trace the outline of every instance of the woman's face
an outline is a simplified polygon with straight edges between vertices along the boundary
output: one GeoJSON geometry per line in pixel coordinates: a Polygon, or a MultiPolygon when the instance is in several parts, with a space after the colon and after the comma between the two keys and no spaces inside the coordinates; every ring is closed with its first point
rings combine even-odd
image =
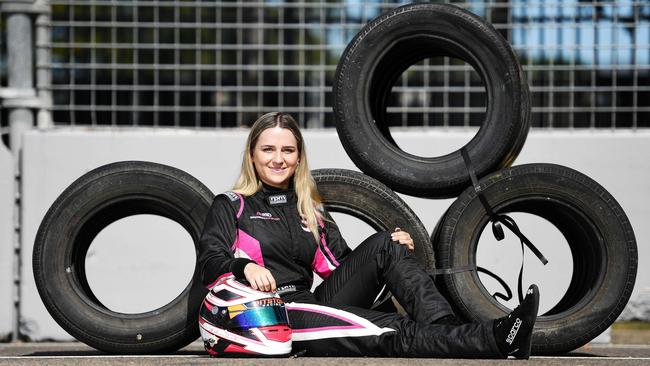
{"type": "Polygon", "coordinates": [[[291,130],[278,127],[266,129],[261,133],[253,150],[252,156],[252,161],[259,178],[266,184],[277,188],[284,189],[288,188],[290,181],[294,174],[299,161],[297,142],[291,130]]]}

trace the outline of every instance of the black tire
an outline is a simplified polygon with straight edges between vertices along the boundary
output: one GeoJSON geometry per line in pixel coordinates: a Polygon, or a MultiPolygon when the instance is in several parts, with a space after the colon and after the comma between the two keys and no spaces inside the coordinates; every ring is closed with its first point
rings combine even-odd
{"type": "Polygon", "coordinates": [[[415,243],[415,255],[428,271],[435,267],[435,261],[426,229],[420,220],[402,199],[389,188],[380,182],[359,172],[342,169],[319,169],[312,172],[325,207],[327,211],[345,213],[362,220],[378,231],[392,231],[396,226],[409,232],[415,243]]]}
{"type": "Polygon", "coordinates": [[[400,149],[389,133],[386,105],[392,86],[405,69],[421,60],[436,56],[448,56],[460,59],[472,65],[482,79],[486,89],[486,117],[476,135],[465,145],[474,164],[474,168],[478,176],[483,176],[503,167],[511,165],[523,146],[530,126],[530,106],[528,85],[514,52],[506,40],[490,25],[470,12],[449,4],[420,3],[400,7],[379,16],[364,27],[348,45],[339,62],[334,83],[334,109],[338,134],[347,153],[360,170],[380,180],[395,191],[421,197],[455,197],[470,184],[460,149],[443,156],[428,158],[412,155],[400,149]]]}
{"type": "Polygon", "coordinates": [[[180,170],[164,165],[147,162],[129,161],[105,165],[87,173],[71,184],[57,199],[46,214],[39,228],[34,246],[33,259],[33,269],[38,291],[47,309],[60,326],[77,339],[93,347],[107,352],[129,354],[173,352],[200,337],[197,322],[200,303],[206,293],[199,280],[192,280],[179,296],[161,308],[138,314],[124,314],[112,311],[101,304],[88,285],[85,270],[85,259],[88,248],[99,231],[118,219],[137,214],[152,214],[166,217],[178,223],[186,229],[196,244],[201,233],[205,218],[214,196],[211,191],[195,178],[180,170]]]}
{"type": "MultiPolygon", "coordinates": [[[[479,183],[490,205],[498,213],[523,212],[539,216],[551,222],[563,235],[569,244],[573,258],[573,272],[569,287],[561,300],[546,313],[539,316],[534,331],[532,352],[536,354],[555,354],[569,351],[584,345],[601,333],[614,322],[628,301],[635,282],[638,261],[635,237],[631,226],[623,210],[613,197],[598,183],[579,172],[563,166],[548,164],[529,164],[505,169],[484,178],[479,183]]],[[[489,219],[472,186],[463,192],[448,210],[438,234],[433,238],[438,266],[443,268],[476,265],[476,251],[480,235],[489,219]]],[[[504,316],[508,310],[493,299],[481,283],[476,272],[465,272],[443,277],[442,286],[456,310],[468,319],[486,320],[504,316]]]]}

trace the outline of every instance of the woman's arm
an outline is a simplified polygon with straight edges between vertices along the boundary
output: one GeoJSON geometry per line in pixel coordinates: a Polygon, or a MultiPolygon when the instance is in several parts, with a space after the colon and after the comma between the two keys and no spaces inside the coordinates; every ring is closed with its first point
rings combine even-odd
{"type": "Polygon", "coordinates": [[[218,195],[214,200],[205,220],[203,231],[198,244],[199,250],[199,264],[202,283],[207,287],[211,284],[215,282],[217,278],[226,273],[231,272],[238,278],[244,278],[244,268],[248,263],[255,262],[246,258],[235,258],[230,248],[235,242],[237,238],[237,219],[229,198],[224,195],[218,195]]]}
{"type": "Polygon", "coordinates": [[[413,252],[414,250],[414,242],[411,237],[409,233],[401,230],[398,226],[392,234],[391,232],[391,239],[401,245],[404,245],[409,251],[413,252]]]}
{"type": "MultiPolygon", "coordinates": [[[[327,250],[329,250],[337,262],[340,262],[351,252],[351,250],[342,236],[338,226],[329,216],[328,219],[324,221],[324,225],[325,239],[327,250]]],[[[336,264],[338,267],[338,263],[336,264]]]]}
{"type": "Polygon", "coordinates": [[[330,276],[331,274],[351,251],[347,244],[341,235],[338,227],[330,217],[326,216],[327,220],[319,219],[319,223],[321,225],[321,237],[317,244],[317,248],[312,263],[312,270],[319,276],[324,279],[330,276]]]}

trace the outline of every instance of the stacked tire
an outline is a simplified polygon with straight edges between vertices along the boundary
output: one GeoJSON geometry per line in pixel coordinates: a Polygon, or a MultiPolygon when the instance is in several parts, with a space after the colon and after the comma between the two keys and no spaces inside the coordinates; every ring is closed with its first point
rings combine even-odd
{"type": "MultiPolygon", "coordinates": [[[[359,169],[397,191],[408,195],[432,198],[458,197],[439,221],[431,237],[437,268],[477,268],[476,257],[479,238],[491,219],[482,200],[497,214],[523,212],[546,219],[562,233],[570,247],[573,260],[573,269],[568,290],[554,307],[538,318],[534,331],[532,353],[537,354],[555,354],[570,351],[589,342],[613,323],[628,302],[636,278],[637,252],[635,237],[624,211],[612,196],[594,180],[570,168],[551,164],[528,164],[509,168],[524,144],[530,123],[529,93],[525,77],[512,49],[494,28],[473,14],[452,5],[424,3],[400,7],[381,15],[364,27],[350,43],[341,57],[334,85],[334,106],[339,137],[347,153],[359,169]],[[485,119],[474,137],[464,147],[472,163],[471,167],[466,166],[460,149],[436,158],[419,157],[401,150],[389,133],[386,101],[392,87],[404,70],[422,59],[440,56],[458,58],[473,66],[485,84],[487,99],[485,119]],[[474,187],[468,172],[470,168],[481,178],[474,187]]],[[[506,315],[509,310],[495,299],[482,284],[476,270],[442,275],[438,283],[457,313],[469,320],[485,321],[506,315]]]]}
{"type": "Polygon", "coordinates": [[[511,164],[523,146],[529,129],[530,119],[529,91],[524,74],[510,45],[491,25],[469,12],[447,4],[422,3],[400,7],[378,17],[363,28],[351,41],[340,58],[333,87],[336,127],[343,147],[359,169],[399,192],[415,196],[437,198],[454,197],[471,184],[459,149],[441,157],[427,158],[413,155],[401,150],[389,133],[386,102],[394,84],[403,72],[415,63],[428,58],[446,56],[460,59],[473,66],[485,85],[487,97],[485,118],[475,136],[464,147],[473,161],[476,172],[480,177],[511,164]]]}
{"type": "MultiPolygon", "coordinates": [[[[482,178],[479,183],[481,192],[497,213],[527,213],[545,219],[557,228],[568,243],[572,259],[572,272],[568,288],[558,302],[547,312],[539,316],[534,329],[532,354],[556,354],[571,351],[589,342],[609,327],[621,313],[628,301],[634,286],[638,263],[635,237],[631,226],[623,210],[613,197],[599,184],[582,173],[563,166],[551,164],[526,164],[501,170],[482,178]]],[[[477,253],[481,232],[489,224],[490,219],[473,187],[468,187],[453,203],[438,223],[431,238],[437,265],[442,268],[476,267],[477,253]]],[[[443,276],[439,284],[458,313],[468,319],[485,320],[501,317],[509,311],[492,296],[483,285],[476,271],[443,276]]]]}
{"type": "Polygon", "coordinates": [[[112,353],[130,354],[171,352],[187,345],[198,337],[197,319],[200,304],[206,293],[196,274],[178,297],[162,307],[138,314],[125,314],[114,311],[103,305],[93,292],[86,275],[86,254],[93,240],[102,229],[122,218],[139,214],[163,216],[180,224],[191,236],[196,246],[202,230],[204,221],[214,196],[211,191],[195,178],[178,169],[150,162],[128,161],[110,164],[95,169],[78,178],[56,199],[41,222],[34,245],[33,268],[37,288],[46,308],[60,326],[77,339],[97,349],[112,353]]]}

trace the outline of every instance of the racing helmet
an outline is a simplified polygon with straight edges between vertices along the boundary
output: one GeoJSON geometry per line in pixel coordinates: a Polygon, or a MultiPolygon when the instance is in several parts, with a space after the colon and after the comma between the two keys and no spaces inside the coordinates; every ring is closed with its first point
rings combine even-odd
{"type": "Polygon", "coordinates": [[[199,323],[200,331],[206,351],[212,356],[250,356],[254,357],[265,356],[288,356],[291,351],[291,331],[286,310],[283,301],[277,293],[257,291],[237,281],[232,274],[227,274],[220,277],[205,298],[200,308],[199,323]]]}

